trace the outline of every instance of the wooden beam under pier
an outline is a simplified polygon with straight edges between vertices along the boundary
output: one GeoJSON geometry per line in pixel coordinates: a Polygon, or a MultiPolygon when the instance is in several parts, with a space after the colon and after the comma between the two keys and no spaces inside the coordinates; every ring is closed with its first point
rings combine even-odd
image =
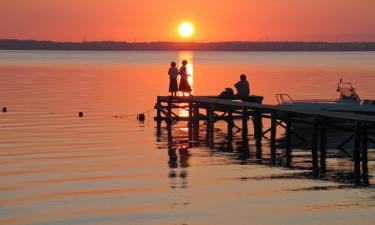
{"type": "Polygon", "coordinates": [[[361,183],[361,170],[360,166],[361,156],[361,128],[358,122],[355,125],[354,136],[353,153],[354,169],[353,167],[354,173],[354,182],[358,185],[362,184],[361,183]]]}
{"type": "Polygon", "coordinates": [[[272,113],[271,114],[271,129],[270,127],[271,133],[270,147],[271,157],[271,164],[276,164],[276,132],[277,120],[277,116],[275,112],[274,112],[272,113]]]}
{"type": "Polygon", "coordinates": [[[313,174],[316,179],[319,175],[319,171],[318,156],[318,150],[319,132],[319,123],[316,122],[313,127],[312,140],[312,146],[311,150],[313,174]]]}
{"type": "Polygon", "coordinates": [[[327,144],[326,125],[326,121],[324,120],[319,120],[319,127],[320,143],[319,147],[320,155],[320,173],[323,174],[326,172],[326,148],[327,144]]]}
{"type": "Polygon", "coordinates": [[[291,127],[292,123],[291,122],[290,117],[287,116],[285,123],[286,123],[285,136],[285,150],[286,162],[286,166],[289,167],[291,166],[291,161],[292,155],[291,150],[292,152],[291,145],[291,127]]]}
{"type": "Polygon", "coordinates": [[[242,114],[242,134],[243,146],[247,147],[248,145],[248,113],[246,109],[244,107],[242,114]]]}
{"type": "Polygon", "coordinates": [[[368,131],[366,127],[363,127],[362,130],[362,141],[361,145],[362,161],[362,180],[364,185],[369,185],[368,168],[368,131]]]}
{"type": "Polygon", "coordinates": [[[263,138],[262,131],[262,116],[260,111],[256,110],[255,110],[253,114],[254,132],[254,137],[256,141],[256,155],[257,159],[261,159],[262,157],[262,136],[263,138]]]}

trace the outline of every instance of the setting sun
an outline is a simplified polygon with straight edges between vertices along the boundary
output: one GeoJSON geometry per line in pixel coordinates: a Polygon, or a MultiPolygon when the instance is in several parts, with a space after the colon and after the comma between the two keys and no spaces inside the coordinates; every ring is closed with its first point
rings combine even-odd
{"type": "Polygon", "coordinates": [[[183,37],[189,37],[193,35],[194,31],[194,26],[189,22],[184,22],[179,25],[178,30],[179,34],[183,37]]]}

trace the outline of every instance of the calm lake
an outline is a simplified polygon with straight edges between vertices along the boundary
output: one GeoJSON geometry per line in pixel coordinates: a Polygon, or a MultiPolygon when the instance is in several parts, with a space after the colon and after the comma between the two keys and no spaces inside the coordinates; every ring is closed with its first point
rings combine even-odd
{"type": "MultiPolygon", "coordinates": [[[[337,83],[340,78],[353,83],[361,99],[375,99],[375,52],[91,52],[69,51],[0,51],[0,107],[7,107],[8,112],[0,114],[0,224],[8,225],[113,224],[316,224],[375,224],[375,186],[356,188],[344,179],[353,167],[349,157],[327,157],[328,176],[321,179],[312,179],[309,175],[311,163],[309,152],[304,149],[293,150],[293,170],[279,166],[269,166],[267,153],[263,162],[242,154],[236,149],[229,151],[225,147],[225,124],[218,124],[214,148],[208,148],[203,141],[198,147],[189,148],[186,141],[187,131],[185,122],[178,123],[173,129],[174,141],[172,146],[167,144],[166,130],[162,130],[161,136],[156,135],[153,106],[158,95],[167,95],[169,79],[167,73],[171,60],[179,63],[184,59],[188,59],[194,95],[218,95],[225,87],[232,87],[242,73],[246,74],[251,85],[251,94],[264,96],[264,103],[276,104],[276,93],[287,93],[297,99],[310,98],[335,98],[337,83]],[[142,123],[136,120],[136,113],[146,112],[146,121],[142,123]],[[78,112],[83,112],[85,117],[78,117],[78,112]]],[[[375,184],[375,157],[371,148],[369,156],[370,183],[375,184]]],[[[264,142],[264,148],[269,149],[268,143],[264,142]]],[[[250,138],[251,149],[255,142],[250,138]]]]}

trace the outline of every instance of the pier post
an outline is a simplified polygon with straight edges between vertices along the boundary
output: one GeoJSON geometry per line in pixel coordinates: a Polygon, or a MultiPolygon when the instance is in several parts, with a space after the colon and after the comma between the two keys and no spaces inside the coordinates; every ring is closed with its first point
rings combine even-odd
{"type": "Polygon", "coordinates": [[[361,128],[359,122],[356,122],[354,130],[354,139],[353,152],[354,170],[354,180],[357,185],[360,185],[361,183],[361,177],[360,158],[360,154],[361,148],[360,150],[361,140],[361,128]]]}
{"type": "Polygon", "coordinates": [[[195,103],[193,109],[193,139],[196,141],[200,140],[199,139],[199,124],[200,126],[199,121],[199,104],[197,103],[195,103]]]}
{"type": "Polygon", "coordinates": [[[362,180],[364,185],[369,185],[368,168],[368,131],[366,127],[363,127],[362,134],[362,180]]]}
{"type": "Polygon", "coordinates": [[[320,120],[319,125],[320,129],[319,133],[320,131],[320,173],[324,174],[326,171],[326,147],[327,143],[326,126],[326,121],[324,120],[320,120]]]}
{"type": "Polygon", "coordinates": [[[277,113],[273,112],[271,114],[271,136],[270,145],[271,163],[272,165],[276,164],[276,133],[277,121],[276,114],[277,113]]]}
{"type": "MultiPolygon", "coordinates": [[[[193,104],[189,99],[188,110],[188,135],[189,141],[191,141],[193,138],[193,104]]],[[[188,142],[190,143],[192,142],[188,142]]]]}
{"type": "Polygon", "coordinates": [[[211,148],[213,144],[213,140],[214,134],[213,135],[214,128],[214,115],[213,106],[210,104],[209,104],[206,109],[206,118],[207,116],[206,123],[206,135],[209,148],[210,146],[211,148]]]}
{"type": "Polygon", "coordinates": [[[313,129],[312,144],[312,160],[313,174],[314,178],[317,178],[319,176],[319,172],[318,155],[318,144],[319,128],[319,124],[316,118],[314,121],[313,129]]]}
{"type": "Polygon", "coordinates": [[[233,134],[233,122],[234,124],[233,118],[233,114],[232,110],[229,110],[228,112],[227,127],[228,132],[227,130],[227,132],[228,144],[232,144],[233,134]]]}
{"type": "Polygon", "coordinates": [[[261,159],[262,157],[262,143],[261,145],[262,139],[262,116],[260,111],[259,110],[255,110],[254,113],[254,135],[256,143],[256,157],[257,159],[261,159]]]}
{"type": "Polygon", "coordinates": [[[289,115],[287,115],[285,123],[286,123],[286,129],[285,144],[286,150],[285,148],[286,160],[286,166],[289,167],[291,166],[291,157],[292,159],[291,150],[291,120],[289,115]]]}
{"type": "Polygon", "coordinates": [[[243,146],[248,147],[248,112],[246,108],[243,108],[242,113],[242,136],[243,146]]]}
{"type": "Polygon", "coordinates": [[[155,107],[157,110],[157,117],[156,115],[157,123],[157,133],[160,134],[161,134],[161,113],[160,109],[161,103],[159,95],[157,98],[157,102],[155,107]]]}
{"type": "Polygon", "coordinates": [[[171,101],[168,101],[167,112],[168,118],[166,119],[167,127],[168,137],[168,141],[171,142],[172,140],[172,118],[171,120],[172,116],[172,106],[171,101]]]}
{"type": "Polygon", "coordinates": [[[211,122],[212,124],[211,120],[213,119],[213,112],[211,104],[210,106],[209,104],[206,108],[206,132],[208,133],[210,132],[212,127],[211,122]]]}

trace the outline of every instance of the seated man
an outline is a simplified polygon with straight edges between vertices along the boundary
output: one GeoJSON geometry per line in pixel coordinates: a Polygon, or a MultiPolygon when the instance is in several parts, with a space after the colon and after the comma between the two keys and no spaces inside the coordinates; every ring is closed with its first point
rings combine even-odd
{"type": "Polygon", "coordinates": [[[242,98],[245,98],[249,96],[250,92],[250,87],[249,83],[246,79],[246,75],[242,74],[240,77],[240,81],[238,82],[234,85],[237,91],[237,93],[236,95],[242,98]]]}

